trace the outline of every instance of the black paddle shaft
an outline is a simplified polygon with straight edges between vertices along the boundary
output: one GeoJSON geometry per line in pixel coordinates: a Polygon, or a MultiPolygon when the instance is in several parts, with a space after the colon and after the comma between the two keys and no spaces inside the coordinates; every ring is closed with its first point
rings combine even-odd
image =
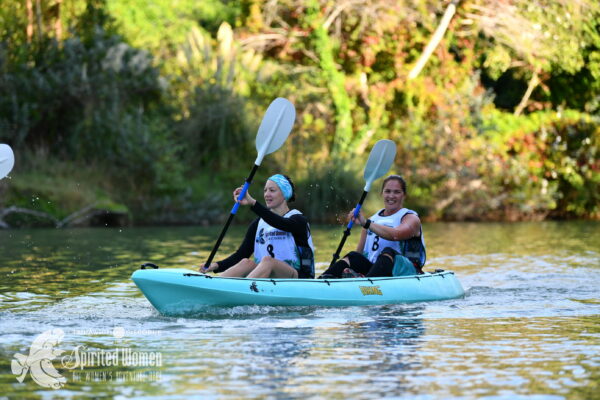
{"type": "MultiPolygon", "coordinates": [[[[336,251],[333,255],[332,262],[331,260],[330,267],[339,259],[340,253],[343,247],[348,236],[350,235],[352,226],[352,219],[348,224],[343,234],[342,240],[341,241],[336,251]]],[[[362,205],[368,193],[367,191],[363,191],[362,195],[358,203],[357,207],[362,207],[362,205]]]]}
{"type": "MultiPolygon", "coordinates": [[[[231,212],[226,223],[221,232],[209,256],[209,257],[204,266],[205,269],[209,267],[228,229],[237,211],[237,206],[236,208],[234,204],[234,207],[231,212]]],[[[259,166],[255,164],[252,169],[246,181],[249,186],[259,166]]]]}

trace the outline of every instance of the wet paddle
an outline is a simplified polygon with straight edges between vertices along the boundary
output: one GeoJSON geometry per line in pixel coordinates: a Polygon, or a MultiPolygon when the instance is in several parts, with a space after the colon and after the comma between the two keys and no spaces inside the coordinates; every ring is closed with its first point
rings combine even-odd
{"type": "Polygon", "coordinates": [[[9,174],[12,169],[14,165],[14,154],[10,146],[6,144],[0,144],[0,179],[2,179],[9,174]]]}
{"type": "Polygon", "coordinates": [[[279,149],[283,144],[287,138],[291,130],[295,120],[295,108],[291,102],[283,98],[277,98],[269,106],[264,116],[258,131],[256,139],[256,149],[258,154],[253,167],[232,209],[228,219],[216,242],[203,268],[209,267],[224,237],[227,230],[239,208],[239,201],[244,198],[253,178],[265,155],[269,154],[279,149]]]}
{"type": "MultiPolygon", "coordinates": [[[[393,162],[396,154],[396,146],[394,142],[390,140],[379,140],[372,149],[365,167],[364,174],[364,178],[366,182],[362,195],[354,211],[354,218],[358,217],[361,208],[374,180],[375,180],[387,173],[393,162]]],[[[330,264],[331,267],[339,258],[340,253],[348,236],[350,235],[354,219],[351,219],[348,224],[343,234],[343,236],[330,264]]]]}

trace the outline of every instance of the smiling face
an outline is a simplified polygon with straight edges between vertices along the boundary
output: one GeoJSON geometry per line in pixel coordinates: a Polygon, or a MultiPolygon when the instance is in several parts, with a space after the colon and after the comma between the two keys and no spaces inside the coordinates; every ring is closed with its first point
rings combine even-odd
{"type": "Polygon", "coordinates": [[[278,185],[274,182],[268,179],[265,185],[263,193],[265,202],[267,208],[272,209],[276,208],[283,204],[285,201],[283,194],[278,185]]]}
{"type": "Polygon", "coordinates": [[[382,192],[382,196],[384,203],[385,210],[389,214],[394,213],[403,207],[403,203],[405,196],[401,183],[396,179],[390,179],[384,186],[382,192]]]}

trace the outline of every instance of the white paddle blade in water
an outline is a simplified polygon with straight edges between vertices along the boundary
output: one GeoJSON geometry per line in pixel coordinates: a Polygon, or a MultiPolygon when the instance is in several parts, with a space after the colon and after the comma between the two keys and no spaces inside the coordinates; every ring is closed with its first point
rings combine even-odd
{"type": "Polygon", "coordinates": [[[256,139],[256,148],[258,155],[255,164],[259,166],[264,156],[273,152],[280,148],[287,138],[294,124],[296,113],[294,105],[288,100],[284,98],[277,98],[269,106],[264,116],[258,131],[256,139]]]}
{"type": "Polygon", "coordinates": [[[396,145],[393,141],[384,139],[377,142],[371,151],[364,172],[364,178],[366,182],[364,189],[367,193],[370,189],[372,182],[388,172],[394,160],[396,153],[396,145]]]}
{"type": "Polygon", "coordinates": [[[10,146],[6,144],[0,144],[0,179],[2,179],[9,174],[12,169],[14,165],[14,154],[10,146]]]}

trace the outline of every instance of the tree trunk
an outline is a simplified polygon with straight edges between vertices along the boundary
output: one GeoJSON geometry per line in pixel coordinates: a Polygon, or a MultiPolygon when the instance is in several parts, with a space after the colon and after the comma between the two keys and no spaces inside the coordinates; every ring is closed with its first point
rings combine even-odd
{"type": "Polygon", "coordinates": [[[43,24],[42,15],[42,11],[41,0],[36,0],[36,10],[37,30],[37,37],[40,42],[43,36],[43,27],[42,22],[43,24]]]}
{"type": "Polygon", "coordinates": [[[32,0],[26,0],[27,20],[26,35],[28,43],[29,42],[31,42],[33,35],[34,24],[34,20],[33,9],[32,0]]]}
{"type": "Polygon", "coordinates": [[[452,0],[446,9],[442,19],[430,40],[417,62],[408,75],[408,81],[417,77],[440,42],[444,36],[447,29],[456,11],[456,8],[460,0],[452,0]]]}
{"type": "Polygon", "coordinates": [[[55,17],[54,26],[55,36],[57,41],[60,41],[62,37],[62,31],[61,10],[61,4],[63,0],[55,0],[55,17]]]}

